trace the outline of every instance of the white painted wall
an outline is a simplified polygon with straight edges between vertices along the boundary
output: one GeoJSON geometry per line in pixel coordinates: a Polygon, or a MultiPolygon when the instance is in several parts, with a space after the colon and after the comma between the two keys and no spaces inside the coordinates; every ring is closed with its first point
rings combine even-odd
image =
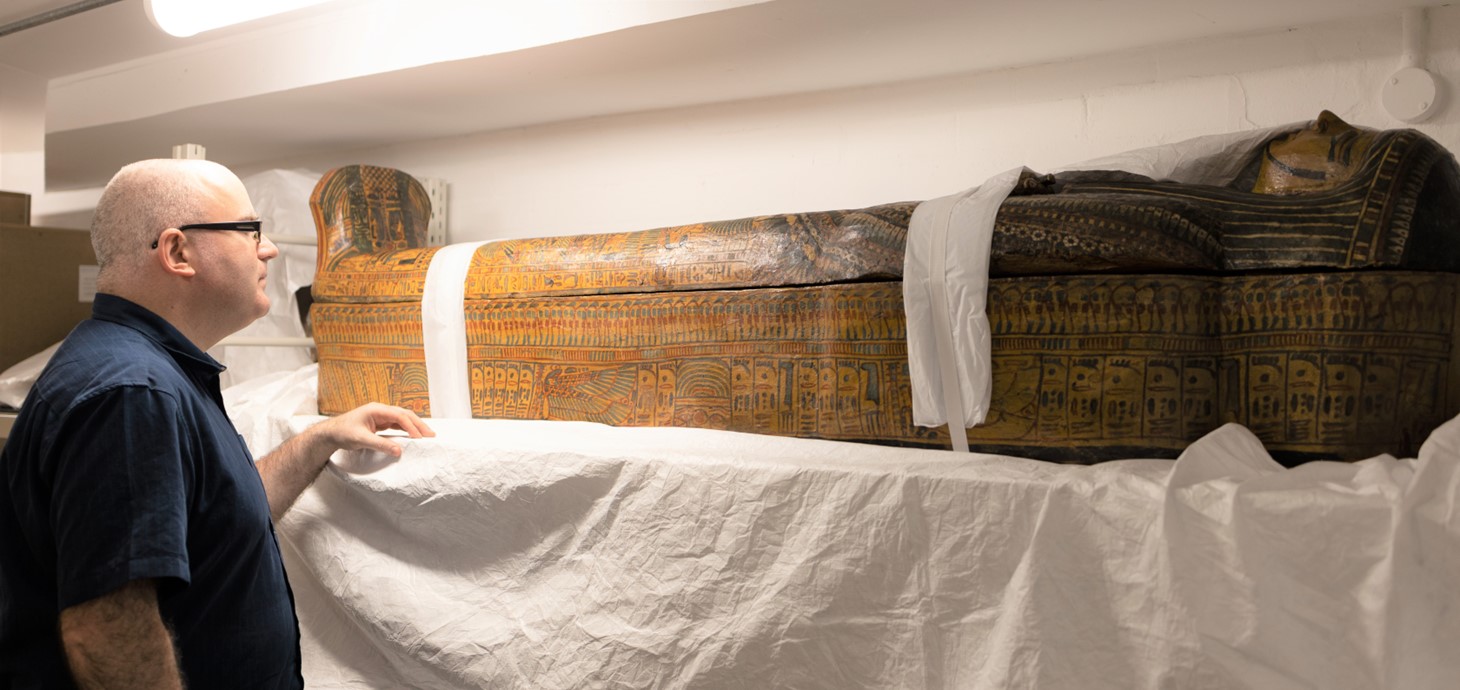
{"type": "MultiPolygon", "coordinates": [[[[1212,40],[994,73],[956,76],[868,88],[551,124],[332,155],[284,159],[266,167],[323,169],[354,162],[398,167],[418,176],[443,178],[450,183],[449,241],[633,230],[761,214],[863,206],[892,201],[926,199],[968,188],[995,172],[1020,165],[1043,170],[1114,152],[1198,136],[1310,120],[1326,107],[1357,125],[1384,128],[1406,126],[1385,114],[1378,98],[1381,82],[1398,68],[1402,48],[1399,11],[1363,20],[1311,25],[1278,32],[1212,40]]],[[[1460,7],[1429,9],[1426,65],[1450,89],[1460,82],[1460,7]]],[[[1445,101],[1429,120],[1415,127],[1460,151],[1460,107],[1445,101]]]]}

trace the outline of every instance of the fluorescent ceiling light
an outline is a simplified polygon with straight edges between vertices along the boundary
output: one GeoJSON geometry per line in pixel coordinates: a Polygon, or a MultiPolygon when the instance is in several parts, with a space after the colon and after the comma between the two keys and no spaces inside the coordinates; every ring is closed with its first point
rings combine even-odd
{"type": "Polygon", "coordinates": [[[176,37],[189,37],[201,32],[262,18],[322,3],[329,0],[145,0],[144,4],[149,19],[162,30],[176,37]]]}

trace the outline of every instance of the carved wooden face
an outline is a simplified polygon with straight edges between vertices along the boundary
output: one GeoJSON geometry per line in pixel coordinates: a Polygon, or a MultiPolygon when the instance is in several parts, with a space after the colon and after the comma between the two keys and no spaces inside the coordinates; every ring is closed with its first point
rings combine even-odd
{"type": "Polygon", "coordinates": [[[1351,126],[1326,109],[1309,126],[1292,133],[1274,138],[1266,147],[1253,192],[1280,195],[1298,194],[1329,190],[1348,179],[1362,164],[1377,132],[1371,129],[1351,126]]]}

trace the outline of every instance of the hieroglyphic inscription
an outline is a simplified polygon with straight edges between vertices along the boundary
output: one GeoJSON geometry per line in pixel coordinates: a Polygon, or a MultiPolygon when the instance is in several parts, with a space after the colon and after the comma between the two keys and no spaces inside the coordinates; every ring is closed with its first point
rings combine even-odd
{"type": "MultiPolygon", "coordinates": [[[[472,300],[467,307],[468,357],[472,371],[474,415],[586,420],[618,425],[673,425],[856,440],[896,439],[908,435],[911,428],[900,287],[882,283],[798,289],[666,293],[503,300],[472,300]]],[[[918,430],[913,437],[932,438],[932,431],[918,430]]]]}
{"type": "Polygon", "coordinates": [[[337,414],[369,401],[389,402],[425,414],[428,409],[428,390],[421,327],[420,303],[359,305],[315,303],[311,311],[315,340],[319,358],[319,407],[324,414],[337,414]]]}
{"type": "MultiPolygon", "coordinates": [[[[1168,456],[1226,421],[1247,424],[1274,452],[1362,458],[1415,441],[1454,412],[1454,393],[1448,387],[1458,277],[1450,275],[1379,272],[1248,277],[1180,276],[1091,276],[1052,283],[1032,278],[994,280],[988,293],[993,342],[994,402],[985,424],[967,432],[973,445],[1063,460],[1088,461],[1136,451],[1168,456]]],[[[947,432],[912,426],[900,287],[893,282],[800,288],[469,301],[466,312],[473,412],[480,417],[589,420],[618,425],[691,426],[787,435],[945,447],[947,432]]],[[[316,335],[321,351],[320,409],[333,414],[370,399],[388,399],[428,413],[417,303],[398,305],[316,305],[316,335]]]]}
{"type": "Polygon", "coordinates": [[[333,270],[316,276],[316,280],[311,289],[316,299],[337,303],[392,303],[410,299],[419,300],[424,293],[425,281],[431,259],[440,248],[424,248],[348,256],[337,261],[333,270]]]}
{"type": "Polygon", "coordinates": [[[1341,450],[1343,457],[1366,457],[1384,452],[1412,455],[1431,430],[1456,413],[1457,391],[1450,390],[1448,376],[1454,344],[1457,275],[1433,273],[1373,272],[1226,278],[1223,286],[1222,335],[1223,362],[1236,383],[1223,391],[1224,420],[1247,424],[1271,449],[1320,456],[1341,450]]]}
{"type": "Polygon", "coordinates": [[[1217,390],[1212,381],[1219,344],[1215,338],[1220,279],[1212,277],[1172,276],[1086,276],[1051,281],[1043,278],[1012,278],[990,281],[988,305],[993,349],[993,392],[991,408],[984,424],[968,431],[971,446],[1074,461],[1095,460],[1136,446],[1163,455],[1185,446],[1195,427],[1198,435],[1213,428],[1217,390]]]}

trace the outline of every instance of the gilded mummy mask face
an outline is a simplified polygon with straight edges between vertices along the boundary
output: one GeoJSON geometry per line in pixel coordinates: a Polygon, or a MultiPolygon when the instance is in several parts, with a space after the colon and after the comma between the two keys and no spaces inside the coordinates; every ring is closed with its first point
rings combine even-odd
{"type": "Polygon", "coordinates": [[[1286,195],[1326,191],[1347,180],[1362,164],[1377,134],[1375,130],[1351,126],[1326,109],[1308,127],[1272,140],[1265,149],[1254,192],[1267,194],[1286,195]]]}

